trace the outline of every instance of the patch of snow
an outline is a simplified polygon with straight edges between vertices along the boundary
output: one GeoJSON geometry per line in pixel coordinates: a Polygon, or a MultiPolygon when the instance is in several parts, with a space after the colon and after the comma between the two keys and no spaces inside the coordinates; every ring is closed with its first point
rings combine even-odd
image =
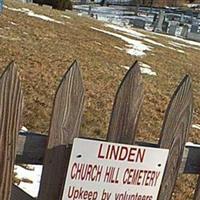
{"type": "Polygon", "coordinates": [[[92,29],[106,34],[119,38],[129,44],[128,47],[130,47],[126,49],[126,52],[131,55],[138,56],[142,56],[146,55],[145,51],[149,51],[153,48],[144,44],[140,41],[128,38],[128,37],[118,34],[113,32],[107,31],[93,27],[90,28],[92,29]]]}
{"type": "Polygon", "coordinates": [[[167,47],[166,46],[153,40],[146,38],[144,38],[144,42],[145,41],[152,44],[163,47],[167,47]]]}
{"type": "Polygon", "coordinates": [[[177,52],[181,53],[185,53],[185,51],[178,49],[177,52]]]}
{"type": "Polygon", "coordinates": [[[26,169],[20,166],[16,165],[15,164],[14,171],[17,175],[16,176],[17,179],[21,180],[17,186],[33,197],[35,197],[34,198],[38,196],[42,171],[42,165],[30,165],[30,168],[28,169],[26,169]],[[24,180],[31,180],[29,181],[22,181],[24,180]]]}
{"type": "Polygon", "coordinates": [[[180,41],[186,44],[192,45],[193,46],[200,47],[200,42],[193,41],[189,40],[174,36],[164,34],[153,32],[149,32],[150,34],[155,35],[156,35],[169,38],[176,41],[180,41]]]}
{"type": "Polygon", "coordinates": [[[105,27],[108,27],[113,29],[119,31],[127,33],[132,36],[137,38],[140,39],[143,37],[145,37],[147,36],[143,34],[133,30],[134,29],[126,28],[128,27],[123,27],[111,24],[104,24],[105,27]]]}
{"type": "MultiPolygon", "coordinates": [[[[158,74],[156,72],[152,71],[151,66],[148,65],[142,62],[139,62],[139,63],[141,74],[145,74],[153,76],[156,76],[158,74]]],[[[121,67],[127,70],[131,67],[127,66],[121,65],[121,67]]]]}
{"type": "Polygon", "coordinates": [[[36,14],[32,11],[27,12],[27,15],[33,17],[34,17],[47,21],[54,22],[60,24],[65,24],[63,22],[56,20],[44,15],[36,14]]]}
{"type": "Polygon", "coordinates": [[[196,3],[197,4],[186,4],[187,7],[192,8],[196,8],[200,7],[200,4],[196,3]]]}
{"type": "Polygon", "coordinates": [[[127,70],[129,70],[130,67],[128,66],[121,65],[121,67],[127,70]]]}
{"type": "Polygon", "coordinates": [[[173,47],[168,47],[168,49],[175,50],[176,52],[177,49],[173,47]]]}
{"type": "Polygon", "coordinates": [[[111,24],[104,24],[105,27],[108,27],[121,32],[129,36],[134,37],[138,39],[140,39],[152,44],[163,47],[167,47],[166,46],[151,39],[145,38],[148,37],[144,34],[138,32],[128,27],[124,27],[111,24]]]}
{"type": "Polygon", "coordinates": [[[16,26],[17,24],[11,21],[10,24],[16,26]]]}
{"type": "Polygon", "coordinates": [[[67,19],[71,19],[71,17],[66,15],[62,15],[60,16],[67,19]]]}
{"type": "Polygon", "coordinates": [[[79,13],[76,15],[81,16],[83,15],[83,13],[79,13]]]}
{"type": "Polygon", "coordinates": [[[173,42],[169,42],[169,44],[175,47],[182,48],[182,47],[187,48],[194,48],[192,49],[200,50],[200,48],[187,44],[186,44],[175,42],[171,41],[173,42]]]}
{"type": "Polygon", "coordinates": [[[200,131],[200,125],[198,124],[193,124],[192,127],[193,128],[199,129],[200,131]]]}
{"type": "Polygon", "coordinates": [[[142,62],[139,62],[140,70],[141,70],[141,74],[145,74],[153,76],[156,76],[158,74],[156,72],[152,71],[152,67],[149,65],[142,62]]]}
{"type": "Polygon", "coordinates": [[[140,67],[151,69],[151,66],[142,62],[139,62],[140,67]]]}
{"type": "Polygon", "coordinates": [[[114,46],[114,48],[119,50],[121,51],[125,50],[124,49],[117,46],[114,46]]]}
{"type": "Polygon", "coordinates": [[[152,71],[151,69],[147,68],[140,67],[141,73],[144,74],[155,76],[157,75],[156,72],[152,71]]]}
{"type": "Polygon", "coordinates": [[[24,126],[22,126],[22,129],[21,127],[20,132],[27,132],[29,130],[24,126]]]}
{"type": "Polygon", "coordinates": [[[181,53],[185,53],[183,50],[177,49],[173,47],[167,47],[167,48],[181,53]]]}
{"type": "Polygon", "coordinates": [[[122,40],[128,43],[129,44],[129,48],[126,49],[126,52],[131,55],[139,56],[143,56],[146,55],[145,51],[150,51],[151,49],[152,48],[144,44],[140,41],[128,38],[128,37],[115,33],[108,31],[107,31],[93,27],[91,27],[91,29],[104,33],[108,34],[121,39],[122,40]]]}
{"type": "Polygon", "coordinates": [[[184,146],[189,147],[189,146],[192,147],[196,147],[200,148],[200,144],[195,144],[191,142],[186,142],[186,145],[184,146]]]}
{"type": "Polygon", "coordinates": [[[64,24],[63,22],[59,21],[44,15],[37,14],[30,10],[26,8],[19,9],[15,8],[8,7],[4,5],[4,8],[8,9],[12,11],[21,12],[27,14],[29,16],[34,17],[47,21],[54,22],[60,24],[64,24]]]}

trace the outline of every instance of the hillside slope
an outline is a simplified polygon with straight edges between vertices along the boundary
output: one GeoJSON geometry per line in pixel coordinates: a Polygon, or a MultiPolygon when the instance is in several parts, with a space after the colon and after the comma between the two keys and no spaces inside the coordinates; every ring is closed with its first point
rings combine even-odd
{"type": "MultiPolygon", "coordinates": [[[[75,13],[69,11],[63,12],[53,10],[48,7],[28,4],[23,4],[7,0],[5,3],[6,6],[0,20],[0,73],[11,60],[15,60],[20,72],[25,96],[25,106],[23,118],[23,125],[30,130],[41,132],[47,132],[50,118],[54,93],[64,73],[73,61],[77,59],[80,64],[83,76],[86,93],[86,100],[81,135],[92,137],[104,138],[106,133],[113,100],[118,86],[128,68],[134,62],[138,60],[146,64],[143,69],[143,79],[145,87],[145,96],[143,110],[141,117],[137,139],[157,142],[162,123],[165,110],[171,96],[176,86],[185,74],[190,74],[193,80],[193,87],[195,108],[193,124],[200,124],[200,83],[199,62],[200,44],[195,42],[186,41],[172,37],[168,37],[135,29],[134,30],[126,29],[108,24],[104,24],[88,17],[79,16],[75,13]]],[[[173,198],[179,200],[184,200],[192,199],[192,195],[195,185],[194,177],[186,175],[182,175],[179,181],[173,198]]],[[[195,142],[200,142],[199,129],[192,128],[190,134],[190,141],[195,142]]]]}

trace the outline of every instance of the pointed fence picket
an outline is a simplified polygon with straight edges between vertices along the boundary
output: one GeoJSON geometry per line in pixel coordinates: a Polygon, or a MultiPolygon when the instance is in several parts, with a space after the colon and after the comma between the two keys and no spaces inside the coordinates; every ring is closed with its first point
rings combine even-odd
{"type": "Polygon", "coordinates": [[[43,172],[42,174],[41,185],[38,200],[49,200],[60,199],[61,197],[65,179],[65,175],[67,171],[67,168],[70,155],[69,149],[69,145],[73,143],[73,138],[78,137],[81,122],[81,118],[83,109],[84,95],[84,90],[81,76],[79,67],[77,62],[75,61],[66,73],[56,93],[50,128],[49,132],[49,136],[47,148],[45,155],[43,172]],[[56,174],[56,176],[52,176],[52,174],[56,174]]]}
{"type": "MultiPolygon", "coordinates": [[[[0,171],[1,175],[0,184],[0,200],[35,200],[16,186],[12,186],[13,167],[14,163],[43,164],[43,169],[38,200],[62,200],[63,189],[65,181],[71,149],[74,137],[79,137],[80,127],[84,101],[84,89],[79,66],[76,60],[65,74],[57,90],[55,97],[48,137],[43,135],[28,132],[24,133],[19,133],[17,141],[16,136],[19,126],[22,108],[23,96],[15,65],[12,62],[5,71],[0,79],[0,142],[1,146],[0,157],[0,171]],[[17,155],[15,162],[15,146],[17,155]]],[[[161,200],[167,200],[171,199],[172,194],[178,174],[183,172],[200,174],[200,160],[196,154],[200,154],[200,147],[196,150],[189,147],[185,147],[192,119],[193,105],[191,79],[188,75],[183,79],[177,88],[171,99],[165,115],[163,126],[161,132],[159,144],[140,143],[135,140],[137,131],[137,127],[143,100],[143,87],[139,64],[137,61],[129,70],[120,85],[115,98],[106,140],[112,142],[150,146],[156,148],[165,148],[169,149],[169,155],[158,199],[161,200]],[[189,158],[193,157],[193,160],[189,158]]],[[[194,199],[199,199],[200,192],[200,181],[199,179],[194,199]]]]}
{"type": "Polygon", "coordinates": [[[23,103],[23,95],[16,67],[12,61],[8,66],[0,78],[0,200],[9,200],[11,195],[12,180],[13,174],[13,170],[15,159],[16,144],[17,134],[19,130],[23,103]]]}

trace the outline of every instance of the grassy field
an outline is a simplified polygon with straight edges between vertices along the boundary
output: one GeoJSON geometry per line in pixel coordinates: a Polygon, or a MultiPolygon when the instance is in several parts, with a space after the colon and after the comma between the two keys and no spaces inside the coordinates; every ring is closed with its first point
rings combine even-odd
{"type": "MultiPolygon", "coordinates": [[[[200,65],[199,61],[200,49],[200,45],[186,43],[182,40],[178,41],[173,38],[151,33],[141,30],[133,29],[138,33],[142,35],[136,38],[125,31],[117,30],[110,26],[105,27],[104,23],[87,17],[79,16],[75,13],[68,11],[64,12],[53,10],[48,7],[42,7],[35,5],[18,3],[14,1],[7,0],[5,3],[7,7],[0,17],[0,73],[11,60],[15,60],[20,72],[25,98],[25,104],[23,118],[23,123],[29,130],[46,133],[48,131],[53,99],[56,88],[64,73],[70,65],[76,59],[80,63],[86,91],[86,97],[84,114],[82,124],[81,135],[89,137],[104,138],[107,131],[114,96],[121,81],[127,70],[122,66],[130,66],[137,60],[149,65],[157,75],[151,76],[147,74],[143,74],[143,78],[145,89],[145,97],[137,136],[137,140],[143,140],[157,143],[162,125],[163,117],[170,98],[177,85],[186,74],[190,74],[193,80],[194,108],[193,124],[200,124],[200,75],[199,71],[200,65]],[[128,54],[125,48],[130,48],[124,40],[113,34],[119,34],[130,39],[134,39],[151,48],[142,56],[137,56],[128,54]],[[58,21],[55,22],[42,20],[34,15],[28,16],[28,12],[15,9],[28,8],[36,14],[41,14],[58,21]]],[[[177,200],[188,200],[192,198],[197,177],[189,175],[181,175],[177,183],[173,198],[177,200]]],[[[189,141],[200,143],[200,130],[192,128],[190,132],[189,141]]]]}

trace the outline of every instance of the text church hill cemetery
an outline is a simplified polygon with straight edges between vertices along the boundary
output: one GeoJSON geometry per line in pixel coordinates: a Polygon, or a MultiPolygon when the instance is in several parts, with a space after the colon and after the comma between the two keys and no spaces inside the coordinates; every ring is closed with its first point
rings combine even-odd
{"type": "Polygon", "coordinates": [[[77,200],[79,199],[96,200],[153,200],[157,198],[168,154],[168,150],[164,149],[158,149],[128,145],[104,142],[92,140],[80,139],[76,138],[74,142],[69,165],[63,196],[62,200],[68,199],[77,200]]]}

